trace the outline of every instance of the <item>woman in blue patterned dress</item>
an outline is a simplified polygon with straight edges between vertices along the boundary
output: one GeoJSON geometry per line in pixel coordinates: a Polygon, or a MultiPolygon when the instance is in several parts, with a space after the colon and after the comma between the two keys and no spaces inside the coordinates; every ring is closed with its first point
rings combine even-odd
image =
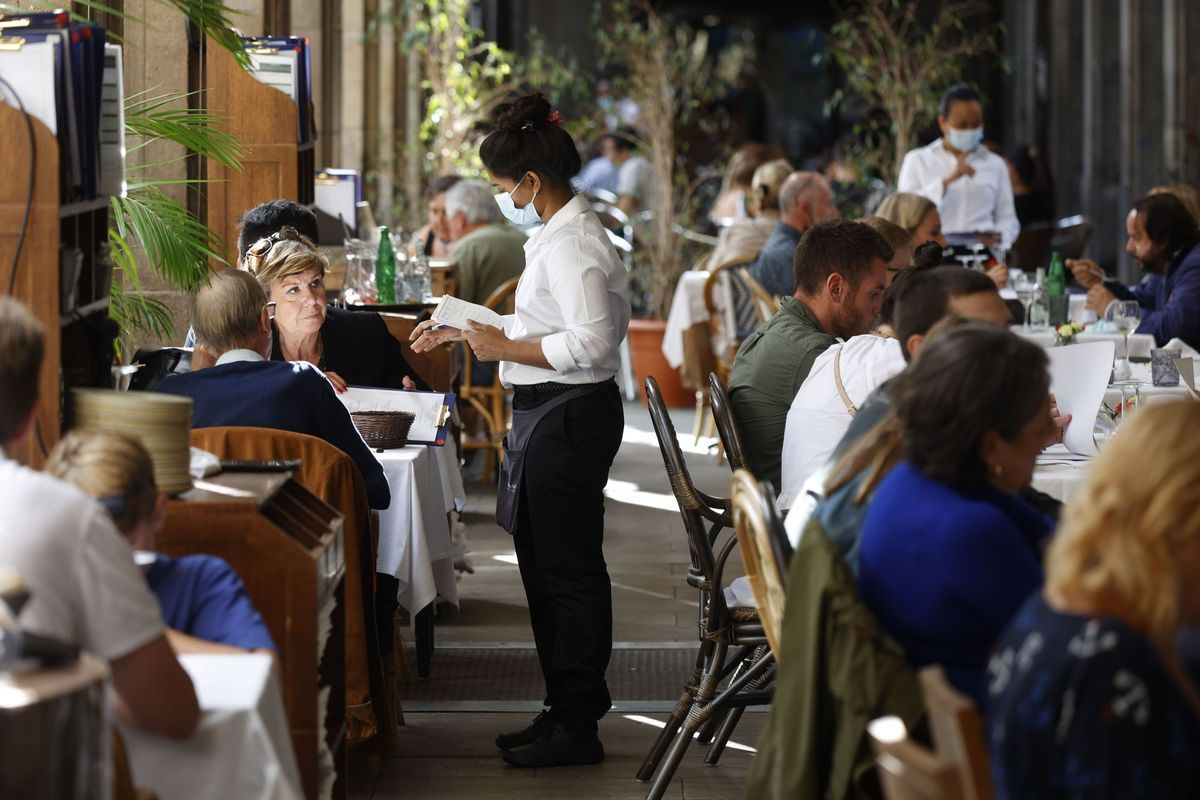
{"type": "Polygon", "coordinates": [[[1093,465],[1087,486],[1067,505],[1062,528],[1047,551],[1045,591],[1031,597],[996,644],[988,669],[986,719],[997,798],[1200,798],[1200,695],[1183,667],[1175,643],[1182,627],[1200,624],[1200,424],[1200,403],[1181,401],[1145,409],[1126,423],[1093,465]]]}

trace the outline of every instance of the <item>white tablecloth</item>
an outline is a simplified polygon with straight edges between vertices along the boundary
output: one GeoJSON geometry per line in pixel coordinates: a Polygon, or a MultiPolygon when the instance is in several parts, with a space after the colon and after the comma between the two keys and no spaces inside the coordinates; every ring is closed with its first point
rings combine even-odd
{"type": "MultiPolygon", "coordinates": [[[[1054,346],[1055,340],[1055,332],[1050,329],[1035,329],[1027,330],[1022,326],[1012,326],[1010,330],[1026,339],[1044,347],[1054,346]]],[[[1148,334],[1131,334],[1129,338],[1129,347],[1131,358],[1149,358],[1151,349],[1155,347],[1154,337],[1148,334]]],[[[1091,341],[1113,341],[1115,346],[1115,354],[1117,358],[1122,358],[1124,347],[1124,337],[1120,334],[1092,334],[1085,331],[1078,334],[1074,340],[1078,343],[1083,343],[1091,341]]]]}
{"type": "Polygon", "coordinates": [[[683,274],[678,282],[669,313],[662,346],[662,352],[671,368],[677,368],[683,364],[684,356],[684,332],[694,324],[707,321],[709,316],[704,300],[704,287],[710,274],[706,271],[688,271],[683,274]]]}
{"type": "Polygon", "coordinates": [[[153,789],[163,800],[226,800],[233,797],[248,800],[297,800],[302,797],[301,783],[284,710],[280,680],[268,655],[189,654],[180,656],[180,662],[192,679],[203,714],[197,732],[187,741],[174,740],[120,726],[127,748],[135,785],[153,789]]]}
{"type": "Polygon", "coordinates": [[[1059,444],[1046,449],[1039,457],[1032,481],[1032,487],[1066,503],[1083,485],[1091,460],[1079,460],[1067,451],[1064,445],[1059,444]]]}
{"type": "Polygon", "coordinates": [[[376,453],[387,477],[391,494],[391,504],[387,510],[379,512],[380,531],[376,571],[392,575],[399,580],[398,601],[412,615],[440,597],[456,605],[458,600],[450,532],[447,515],[450,510],[461,509],[465,500],[460,471],[454,461],[454,447],[449,444],[443,447],[417,445],[376,453]]]}

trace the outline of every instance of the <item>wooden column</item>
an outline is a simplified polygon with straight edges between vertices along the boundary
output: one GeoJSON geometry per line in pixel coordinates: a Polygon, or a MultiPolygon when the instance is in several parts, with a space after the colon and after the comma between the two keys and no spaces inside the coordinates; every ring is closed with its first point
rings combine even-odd
{"type": "Polygon", "coordinates": [[[39,404],[36,429],[6,454],[34,468],[39,468],[45,463],[37,434],[48,450],[58,442],[61,424],[60,370],[61,366],[59,248],[59,156],[56,138],[42,122],[31,118],[33,139],[31,143],[25,115],[15,107],[0,102],[0,162],[6,165],[6,179],[0,182],[0,289],[6,294],[12,277],[13,261],[25,216],[31,168],[36,172],[32,175],[33,191],[20,257],[15,266],[16,272],[13,296],[28,306],[45,327],[45,352],[39,382],[39,404]]]}

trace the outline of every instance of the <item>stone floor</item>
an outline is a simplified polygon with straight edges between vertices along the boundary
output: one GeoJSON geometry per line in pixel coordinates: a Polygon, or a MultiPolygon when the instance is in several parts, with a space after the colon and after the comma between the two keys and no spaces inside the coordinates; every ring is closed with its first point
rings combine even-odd
{"type": "MultiPolygon", "coordinates": [[[[384,760],[380,776],[361,763],[352,766],[351,795],[355,800],[405,798],[643,798],[647,788],[632,777],[658,732],[653,722],[665,719],[676,692],[655,701],[619,704],[601,723],[600,733],[609,757],[597,767],[520,770],[505,766],[491,741],[497,732],[522,727],[541,706],[538,702],[407,704],[405,726],[400,729],[400,753],[384,760]]],[[[626,403],[626,436],[611,475],[606,515],[606,557],[613,585],[614,639],[618,647],[688,647],[697,640],[695,592],[682,581],[688,562],[687,544],[646,411],[640,404],[626,403]]],[[[459,584],[460,606],[441,609],[436,632],[438,646],[532,647],[524,597],[509,537],[491,520],[494,492],[477,484],[470,489],[466,515],[475,573],[463,576],[459,584]]],[[[671,798],[740,798],[756,737],[766,717],[761,713],[747,713],[717,769],[704,766],[701,746],[687,753],[667,796],[671,798]]],[[[717,463],[705,441],[692,443],[692,412],[680,408],[672,412],[693,478],[700,489],[719,496],[728,496],[729,467],[717,463]]],[[[436,650],[430,680],[439,680],[436,650]]]]}

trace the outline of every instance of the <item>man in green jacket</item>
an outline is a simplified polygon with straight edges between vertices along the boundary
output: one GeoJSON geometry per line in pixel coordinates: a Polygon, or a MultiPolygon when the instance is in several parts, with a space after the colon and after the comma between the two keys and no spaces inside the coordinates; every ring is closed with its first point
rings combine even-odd
{"type": "Polygon", "coordinates": [[[519,277],[525,266],[524,246],[528,236],[504,220],[494,199],[494,190],[483,180],[463,179],[449,189],[445,197],[445,207],[450,234],[451,252],[458,283],[457,298],[482,305],[496,289],[511,278],[519,277]]]}
{"type": "Polygon", "coordinates": [[[780,486],[781,454],[788,412],[793,400],[816,358],[837,340],[871,332],[878,316],[886,282],[886,267],[894,252],[883,236],[861,222],[838,220],[814,225],[801,238],[794,255],[796,287],[794,296],[783,298],[780,311],[748,337],[737,352],[730,378],[729,399],[740,423],[752,468],[758,478],[780,486]]]}

